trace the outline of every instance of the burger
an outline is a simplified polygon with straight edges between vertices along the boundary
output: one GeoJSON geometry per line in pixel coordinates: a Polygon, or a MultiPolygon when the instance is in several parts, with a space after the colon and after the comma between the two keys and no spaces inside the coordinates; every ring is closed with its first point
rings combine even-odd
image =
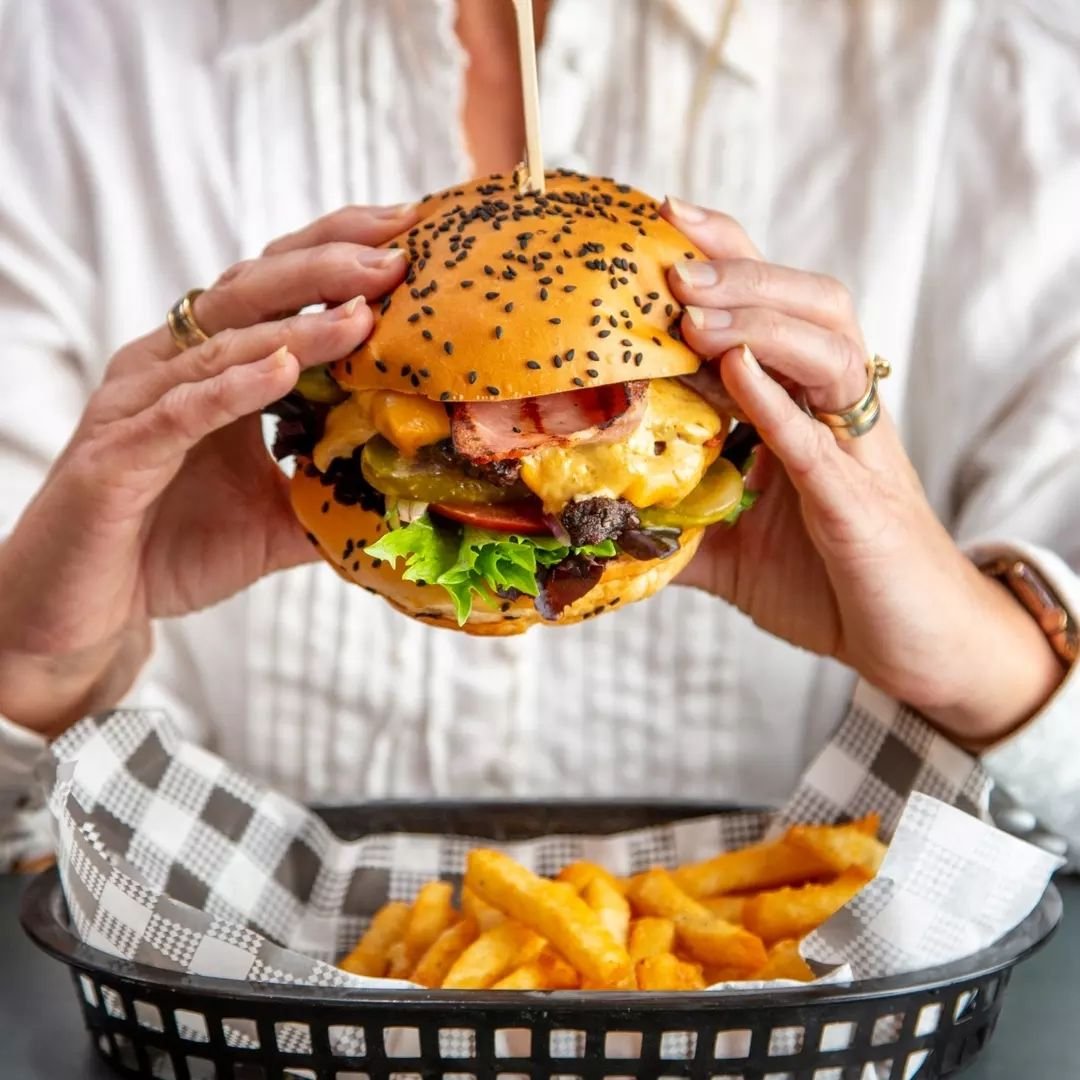
{"type": "Polygon", "coordinates": [[[660,214],[655,200],[621,183],[557,170],[540,194],[521,194],[512,178],[495,175],[426,197],[417,224],[387,244],[407,250],[408,276],[377,308],[374,330],[361,348],[339,362],[303,373],[296,390],[273,409],[280,418],[275,453],[297,458],[291,485],[291,503],[311,542],[342,577],[382,596],[402,612],[425,622],[481,635],[515,634],[541,622],[567,625],[648,597],[672,580],[694,555],[706,526],[733,521],[752,499],[743,486],[753,432],[733,421],[716,372],[684,344],[679,333],[681,309],[668,288],[665,271],[676,261],[702,255],[660,214]]]}

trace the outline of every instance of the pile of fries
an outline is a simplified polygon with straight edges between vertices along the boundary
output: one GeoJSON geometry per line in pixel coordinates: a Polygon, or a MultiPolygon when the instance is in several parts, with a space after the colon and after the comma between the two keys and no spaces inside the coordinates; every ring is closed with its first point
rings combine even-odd
{"type": "Polygon", "coordinates": [[[470,852],[458,910],[453,905],[453,885],[438,880],[424,886],[411,904],[394,900],[380,909],[354,950],[339,963],[344,970],[363,976],[405,979],[432,989],[697,991],[720,981],[777,979],[810,980],[814,976],[798,952],[799,941],[851,899],[876,873],[886,850],[877,837],[880,816],[873,814],[847,825],[795,825],[779,840],[756,844],[673,870],[655,869],[621,880],[594,863],[577,862],[565,867],[554,880],[542,878],[500,852],[480,848],[470,852]]]}

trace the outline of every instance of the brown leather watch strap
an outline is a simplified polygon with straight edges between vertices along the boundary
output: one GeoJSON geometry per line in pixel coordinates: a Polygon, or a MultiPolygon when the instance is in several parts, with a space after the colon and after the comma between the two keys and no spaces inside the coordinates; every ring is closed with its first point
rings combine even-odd
{"type": "Polygon", "coordinates": [[[1021,559],[1004,557],[979,566],[981,571],[999,581],[1008,588],[1039,625],[1055,652],[1066,666],[1072,666],[1080,656],[1080,626],[1039,573],[1028,563],[1021,559]]]}

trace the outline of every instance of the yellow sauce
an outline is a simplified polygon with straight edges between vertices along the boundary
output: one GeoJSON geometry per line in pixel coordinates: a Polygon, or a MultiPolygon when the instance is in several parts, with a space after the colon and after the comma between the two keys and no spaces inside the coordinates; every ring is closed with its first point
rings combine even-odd
{"type": "Polygon", "coordinates": [[[704,445],[726,429],[726,422],[701,397],[673,379],[662,379],[649,382],[645,414],[636,430],[623,441],[611,444],[542,449],[522,459],[522,480],[541,499],[547,512],[559,512],[572,499],[592,497],[626,498],[637,507],[673,506],[697,486],[707,468],[718,457],[718,448],[704,445]]]}

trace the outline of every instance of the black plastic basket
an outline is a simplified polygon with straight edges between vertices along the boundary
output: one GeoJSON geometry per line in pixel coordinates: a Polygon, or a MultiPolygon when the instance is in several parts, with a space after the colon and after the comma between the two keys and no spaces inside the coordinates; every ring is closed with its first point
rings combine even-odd
{"type": "MultiPolygon", "coordinates": [[[[50,870],[31,883],[22,902],[22,925],[40,947],[70,967],[87,1026],[100,1051],[122,1075],[182,1080],[583,1080],[682,1077],[722,1080],[860,1080],[868,1062],[891,1080],[917,1075],[920,1080],[952,1075],[976,1058],[993,1032],[1012,967],[1046,942],[1061,918],[1061,896],[1052,885],[1023,923],[990,948],[959,962],[909,975],[863,982],[851,987],[819,987],[778,992],[645,994],[330,990],[240,983],[172,974],[115,959],[79,942],[69,928],[57,873],[50,870]],[[520,1057],[499,1057],[499,1031],[512,1031],[520,1057]],[[306,1033],[304,1053],[296,1050],[296,1029],[306,1033]],[[613,1056],[631,1045],[636,1056],[613,1056]]],[[[507,840],[553,833],[607,833],[733,809],[712,804],[565,803],[378,804],[320,811],[343,838],[390,831],[450,833],[507,840]]]]}

